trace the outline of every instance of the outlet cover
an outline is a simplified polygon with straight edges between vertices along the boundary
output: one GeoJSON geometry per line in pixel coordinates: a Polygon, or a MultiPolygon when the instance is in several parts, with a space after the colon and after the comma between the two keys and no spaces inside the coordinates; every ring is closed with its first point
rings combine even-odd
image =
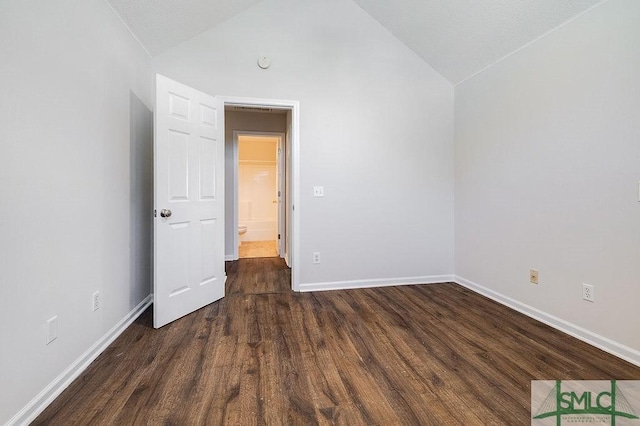
{"type": "Polygon", "coordinates": [[[101,292],[97,291],[92,295],[92,310],[95,311],[99,309],[100,307],[100,293],[101,292]]]}
{"type": "Polygon", "coordinates": [[[320,253],[318,252],[313,252],[313,264],[319,264],[320,262],[320,253]]]}
{"type": "Polygon", "coordinates": [[[538,271],[533,269],[531,269],[530,272],[530,282],[534,284],[538,284],[538,271]]]}
{"type": "Polygon", "coordinates": [[[595,293],[594,286],[592,285],[587,284],[583,283],[582,286],[582,299],[590,302],[594,302],[595,300],[595,293]]]}

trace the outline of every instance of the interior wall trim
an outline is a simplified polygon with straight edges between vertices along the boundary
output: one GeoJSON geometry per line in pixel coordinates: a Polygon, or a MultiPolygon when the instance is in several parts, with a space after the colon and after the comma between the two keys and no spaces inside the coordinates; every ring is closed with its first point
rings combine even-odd
{"type": "Polygon", "coordinates": [[[25,425],[30,423],[68,387],[97,357],[139,317],[152,303],[154,295],[150,294],[86,351],[59,375],[10,420],[6,425],[25,425]]]}
{"type": "Polygon", "coordinates": [[[300,292],[336,290],[380,287],[406,285],[431,284],[453,282],[454,275],[432,275],[430,276],[404,277],[398,278],[371,279],[329,282],[311,283],[304,283],[300,284],[300,292]]]}
{"type": "Polygon", "coordinates": [[[629,362],[640,367],[640,352],[613,340],[598,334],[550,314],[528,305],[490,289],[472,281],[456,275],[454,281],[470,290],[485,296],[499,303],[574,337],[602,350],[629,362]]]}

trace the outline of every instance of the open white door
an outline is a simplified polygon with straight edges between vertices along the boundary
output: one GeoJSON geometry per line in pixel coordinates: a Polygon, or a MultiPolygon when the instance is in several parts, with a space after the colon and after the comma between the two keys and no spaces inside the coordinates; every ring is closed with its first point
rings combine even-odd
{"type": "Polygon", "coordinates": [[[155,172],[154,265],[154,327],[158,328],[223,297],[225,289],[224,254],[224,115],[224,107],[222,101],[160,75],[156,75],[156,94],[154,142],[155,172]]]}

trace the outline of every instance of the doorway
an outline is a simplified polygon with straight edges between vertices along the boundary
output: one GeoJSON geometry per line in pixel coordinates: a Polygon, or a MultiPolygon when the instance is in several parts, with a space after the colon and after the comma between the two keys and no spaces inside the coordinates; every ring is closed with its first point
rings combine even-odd
{"type": "Polygon", "coordinates": [[[234,133],[273,136],[278,137],[280,142],[278,162],[278,184],[279,196],[278,200],[277,228],[280,238],[277,245],[278,256],[283,258],[287,266],[291,268],[291,288],[295,291],[299,291],[299,272],[297,268],[299,245],[299,214],[295,200],[299,199],[299,103],[295,101],[271,100],[248,98],[223,97],[225,114],[225,246],[225,259],[230,262],[239,258],[238,250],[240,239],[238,232],[239,225],[238,168],[238,159],[234,141],[234,133]],[[235,114],[236,120],[229,121],[235,114]]]}
{"type": "Polygon", "coordinates": [[[236,164],[237,200],[236,211],[238,223],[238,258],[275,257],[286,257],[285,244],[281,244],[286,238],[285,219],[287,210],[282,207],[286,204],[285,187],[284,183],[286,165],[284,161],[283,149],[285,137],[284,133],[234,131],[234,155],[237,159],[236,164]]]}

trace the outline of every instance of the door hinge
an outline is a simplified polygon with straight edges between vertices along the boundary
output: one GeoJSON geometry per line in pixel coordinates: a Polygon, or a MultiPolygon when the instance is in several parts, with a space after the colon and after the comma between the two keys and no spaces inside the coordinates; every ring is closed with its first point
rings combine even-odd
{"type": "Polygon", "coordinates": [[[281,235],[279,233],[277,238],[278,238],[279,241],[281,239],[281,235]]]}
{"type": "Polygon", "coordinates": [[[281,191],[277,191],[279,192],[277,194],[279,198],[281,195],[281,191]]]}
{"type": "Polygon", "coordinates": [[[154,217],[157,217],[157,210],[154,209],[153,214],[154,217]]]}

